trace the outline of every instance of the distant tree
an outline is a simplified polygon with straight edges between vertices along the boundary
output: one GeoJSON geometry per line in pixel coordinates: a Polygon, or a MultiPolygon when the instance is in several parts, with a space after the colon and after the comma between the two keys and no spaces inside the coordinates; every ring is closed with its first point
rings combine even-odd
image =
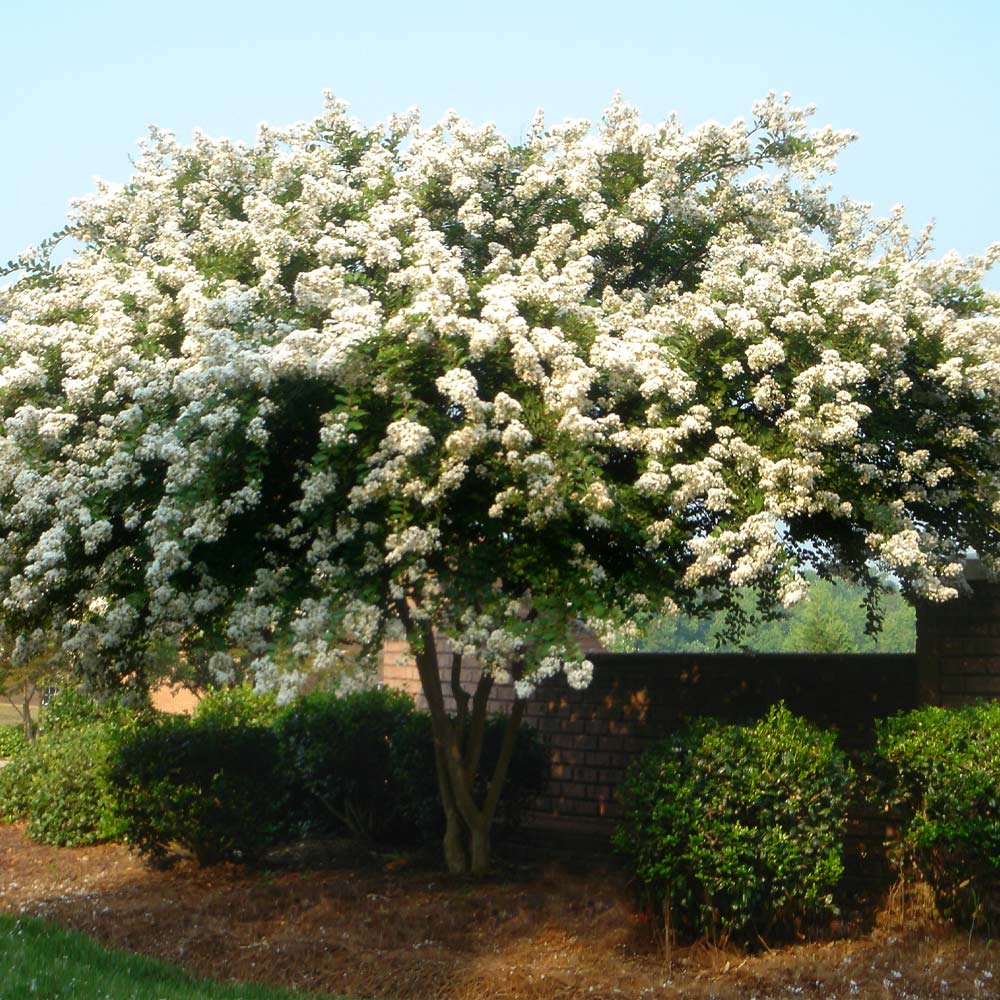
{"type": "Polygon", "coordinates": [[[70,673],[56,643],[51,639],[17,643],[0,630],[0,696],[6,699],[19,715],[26,739],[33,739],[37,729],[37,713],[32,710],[37,703],[36,696],[47,687],[56,686],[66,681],[70,673]]]}
{"type": "Polygon", "coordinates": [[[815,574],[805,573],[810,589],[806,599],[770,618],[755,617],[755,595],[748,591],[740,594],[739,607],[747,622],[738,642],[729,637],[726,611],[715,611],[699,618],[683,614],[652,618],[632,647],[648,651],[732,652],[742,650],[767,652],[912,652],[915,646],[915,616],[913,608],[891,583],[886,583],[880,595],[881,621],[879,631],[869,633],[865,601],[868,595],[867,587],[848,582],[816,579],[815,574]]]}
{"type": "Polygon", "coordinates": [[[793,652],[828,653],[858,652],[856,641],[851,635],[846,623],[834,613],[832,608],[812,599],[812,593],[807,600],[805,611],[796,617],[788,630],[784,646],[786,651],[793,652]]]}

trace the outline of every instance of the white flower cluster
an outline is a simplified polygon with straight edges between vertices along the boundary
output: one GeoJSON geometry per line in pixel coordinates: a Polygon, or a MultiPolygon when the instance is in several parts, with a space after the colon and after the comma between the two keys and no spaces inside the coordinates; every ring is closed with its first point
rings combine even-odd
{"type": "Polygon", "coordinates": [[[754,107],[752,122],[685,131],[673,120],[650,126],[617,100],[601,122],[537,123],[523,145],[453,116],[424,129],[414,113],[365,129],[332,97],[318,120],[279,131],[266,126],[251,146],[199,136],[187,147],[163,130],[151,133],[128,186],[104,186],[77,204],[69,229],[82,249],[56,266],[40,250],[23,257],[24,280],[0,290],[0,615],[25,631],[59,629],[82,663],[213,638],[244,651],[275,684],[277,650],[303,663],[340,663],[346,650],[372,650],[396,614],[443,631],[499,677],[513,673],[524,690],[555,668],[581,686],[592,669],[571,643],[570,622],[584,617],[613,632],[639,602],[692,601],[699,589],[759,586],[787,604],[802,597],[804,560],[863,571],[872,559],[924,597],[943,599],[962,587],[956,553],[997,549],[993,517],[1000,508],[1000,302],[977,284],[1000,246],[978,258],[929,260],[927,238],[913,240],[899,212],[877,221],[861,203],[832,201],[818,178],[851,136],[809,126],[807,112],[774,95],[754,107]]]}

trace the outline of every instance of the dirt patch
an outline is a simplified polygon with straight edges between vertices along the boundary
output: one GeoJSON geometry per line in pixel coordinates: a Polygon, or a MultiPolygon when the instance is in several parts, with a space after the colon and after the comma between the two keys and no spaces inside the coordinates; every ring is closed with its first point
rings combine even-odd
{"type": "Polygon", "coordinates": [[[346,843],[312,844],[271,856],[265,870],[228,865],[199,870],[186,858],[167,869],[152,869],[120,845],[61,850],[31,843],[19,827],[0,826],[0,912],[34,914],[83,931],[105,943],[177,962],[192,971],[221,979],[252,980],[330,993],[408,1000],[499,1000],[625,997],[729,998],[977,998],[1000,998],[1000,948],[942,927],[911,901],[904,923],[898,898],[874,929],[852,939],[799,945],[751,956],[702,946],[675,950],[672,965],[665,965],[649,920],[635,912],[624,876],[612,863],[597,858],[566,862],[502,862],[494,880],[479,884],[452,878],[410,858],[376,855],[346,843]]]}

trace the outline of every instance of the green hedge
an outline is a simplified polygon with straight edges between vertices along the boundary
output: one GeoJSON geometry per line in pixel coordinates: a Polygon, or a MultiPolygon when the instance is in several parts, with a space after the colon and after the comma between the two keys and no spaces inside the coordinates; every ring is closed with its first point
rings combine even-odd
{"type": "Polygon", "coordinates": [[[399,763],[399,749],[408,741],[405,731],[414,713],[413,701],[402,692],[374,689],[339,697],[325,693],[309,694],[284,708],[275,724],[285,771],[289,778],[290,820],[304,833],[346,833],[366,839],[389,841],[405,838],[415,807],[411,777],[399,763]]]}
{"type": "MultiPolygon", "coordinates": [[[[193,852],[200,863],[257,858],[277,841],[305,834],[345,834],[382,843],[421,844],[440,837],[444,824],[438,797],[430,720],[401,692],[375,688],[339,698],[326,693],[308,696],[279,711],[272,697],[236,688],[211,694],[201,702],[193,718],[131,712],[116,706],[99,704],[77,691],[62,691],[46,710],[37,740],[0,773],[0,819],[27,821],[29,834],[42,842],[70,845],[121,837],[150,858],[161,858],[177,847],[193,852]]],[[[497,812],[497,827],[504,832],[516,827],[531,796],[542,790],[547,778],[547,758],[533,730],[521,729],[497,812]]],[[[499,754],[505,720],[489,719],[482,754],[482,774],[490,774],[499,754]]],[[[478,778],[475,793],[485,796],[485,779],[478,778]]]]}
{"type": "Polygon", "coordinates": [[[273,693],[260,693],[245,685],[238,685],[230,688],[225,688],[210,692],[197,703],[193,718],[200,723],[209,724],[271,726],[278,713],[276,697],[273,693]]]}
{"type": "Polygon", "coordinates": [[[108,765],[118,737],[117,730],[109,724],[89,723],[74,731],[58,731],[39,736],[0,773],[0,817],[8,822],[26,820],[28,836],[41,843],[63,846],[78,846],[116,839],[122,833],[108,781],[108,765]]]}
{"type": "Polygon", "coordinates": [[[28,742],[24,734],[23,726],[15,724],[13,725],[0,725],[0,759],[9,759],[15,757],[26,747],[28,742]]]}
{"type": "MultiPolygon", "coordinates": [[[[429,842],[443,834],[444,820],[439,802],[429,715],[416,710],[411,699],[403,693],[385,689],[373,689],[339,697],[322,693],[306,696],[282,710],[275,724],[289,781],[290,817],[305,832],[345,833],[382,842],[409,843],[429,842]]],[[[516,827],[531,796],[543,790],[548,774],[548,758],[533,730],[521,728],[497,813],[498,827],[506,832],[516,827]]],[[[488,721],[479,773],[490,774],[499,754],[505,719],[499,716],[488,721]]],[[[485,793],[485,783],[480,777],[475,790],[480,799],[485,793]]]]}
{"type": "Polygon", "coordinates": [[[9,765],[0,770],[0,820],[25,821],[28,834],[38,842],[62,846],[78,846],[117,839],[122,832],[108,780],[108,768],[118,740],[142,722],[145,714],[111,702],[99,703],[84,693],[67,688],[56,695],[42,712],[38,734],[9,765]]]}
{"type": "Polygon", "coordinates": [[[105,725],[115,727],[131,725],[146,710],[126,707],[112,700],[99,701],[90,695],[72,688],[65,688],[54,694],[40,713],[39,736],[50,736],[58,733],[75,732],[89,725],[105,725]]]}
{"type": "Polygon", "coordinates": [[[877,734],[878,751],[887,768],[886,801],[897,810],[900,820],[892,852],[902,874],[914,868],[933,889],[941,913],[961,923],[995,933],[1000,927],[1000,702],[985,702],[958,708],[926,707],[880,722],[877,734]]]}
{"type": "Polygon", "coordinates": [[[278,840],[284,805],[284,789],[279,767],[278,742],[272,730],[262,725],[229,724],[212,712],[197,720],[183,716],[163,716],[154,725],[138,730],[119,743],[108,775],[125,841],[153,860],[164,857],[175,845],[191,851],[202,866],[225,860],[255,860],[278,840]]]}
{"type": "Polygon", "coordinates": [[[630,768],[622,789],[624,819],[613,840],[658,908],[668,907],[672,928],[689,939],[704,935],[750,943],[789,932],[835,911],[833,894],[843,873],[842,849],[852,772],[844,755],[835,748],[835,737],[812,726],[780,705],[754,725],[730,725],[707,719],[697,720],[640,757],[630,768]]]}

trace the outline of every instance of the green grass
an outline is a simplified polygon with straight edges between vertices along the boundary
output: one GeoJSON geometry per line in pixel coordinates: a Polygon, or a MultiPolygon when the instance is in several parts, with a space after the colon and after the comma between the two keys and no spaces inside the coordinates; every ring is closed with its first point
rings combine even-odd
{"type": "Polygon", "coordinates": [[[67,931],[36,919],[11,917],[0,914],[0,1000],[131,1000],[304,1000],[315,995],[273,989],[251,984],[226,984],[194,978],[175,966],[136,955],[104,948],[83,934],[67,931]]]}

